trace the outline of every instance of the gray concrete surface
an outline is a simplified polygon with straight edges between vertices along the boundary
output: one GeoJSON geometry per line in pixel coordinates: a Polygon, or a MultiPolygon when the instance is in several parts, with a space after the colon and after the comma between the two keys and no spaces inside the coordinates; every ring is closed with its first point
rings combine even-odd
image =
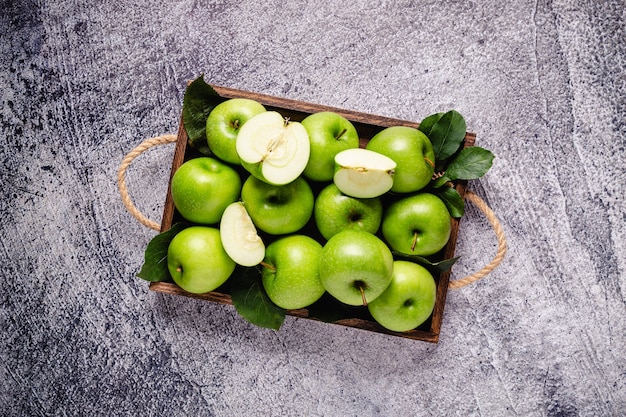
{"type": "MultiPolygon", "coordinates": [[[[626,269],[626,78],[625,5],[623,1],[319,1],[315,2],[137,1],[5,1],[0,2],[0,136],[1,156],[0,415],[11,416],[623,416],[626,409],[626,313],[624,295],[626,269]],[[177,130],[185,82],[203,73],[211,83],[414,121],[439,110],[458,109],[478,136],[478,143],[498,155],[490,174],[469,186],[487,201],[502,221],[511,248],[504,263],[483,281],[449,293],[440,343],[434,345],[289,317],[279,332],[256,328],[240,319],[232,307],[154,293],[135,275],[143,262],[143,249],[155,233],[139,224],[123,207],[114,179],[122,157],[145,138],[177,130]]],[[[160,220],[173,148],[165,145],[138,158],[128,172],[128,185],[138,207],[152,219],[160,220]]],[[[470,207],[460,233],[454,277],[460,278],[483,266],[494,254],[496,241],[481,213],[470,207]]]]}

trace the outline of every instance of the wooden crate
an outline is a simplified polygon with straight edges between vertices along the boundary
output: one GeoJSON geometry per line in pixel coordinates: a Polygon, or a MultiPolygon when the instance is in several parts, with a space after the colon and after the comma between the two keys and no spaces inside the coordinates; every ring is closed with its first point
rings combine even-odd
{"type": "MultiPolygon", "coordinates": [[[[275,110],[293,121],[300,121],[310,114],[322,111],[333,111],[345,117],[353,123],[359,134],[361,148],[377,133],[387,127],[402,125],[416,128],[420,125],[414,122],[362,113],[288,99],[217,86],[212,86],[222,98],[248,98],[258,101],[269,110],[275,110]]],[[[437,295],[433,313],[429,319],[417,329],[401,333],[389,331],[375,322],[362,306],[359,313],[336,320],[329,323],[428,342],[437,343],[439,338],[450,275],[449,271],[435,276],[437,284],[437,295]]],[[[155,282],[150,284],[150,290],[158,292],[195,298],[218,303],[232,305],[231,295],[224,291],[215,291],[203,294],[193,294],[185,291],[172,282],[155,282]]],[[[181,119],[176,146],[171,169],[170,182],[171,187],[171,177],[181,164],[192,156],[187,146],[188,138],[181,119]]],[[[179,216],[173,203],[169,186],[161,226],[162,231],[169,230],[179,216]]],[[[451,236],[447,245],[442,251],[443,259],[453,258],[460,224],[458,219],[453,219],[451,236]]],[[[301,318],[319,320],[310,314],[309,309],[287,310],[288,315],[301,318]]],[[[467,132],[464,146],[473,146],[476,138],[475,134],[467,132]]],[[[460,183],[455,187],[462,197],[465,193],[465,183],[460,183]]]]}

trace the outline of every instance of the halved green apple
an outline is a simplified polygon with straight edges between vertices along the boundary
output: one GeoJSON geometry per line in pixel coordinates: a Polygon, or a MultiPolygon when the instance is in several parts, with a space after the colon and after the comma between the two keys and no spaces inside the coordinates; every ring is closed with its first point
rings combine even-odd
{"type": "Polygon", "coordinates": [[[284,185],[293,181],[303,172],[308,162],[310,154],[310,144],[307,131],[301,123],[290,121],[275,111],[266,111],[251,118],[241,127],[236,140],[236,149],[243,167],[258,179],[273,185],[284,185]]]}
{"type": "Polygon", "coordinates": [[[265,258],[265,247],[264,243],[258,234],[255,226],[242,202],[234,202],[225,209],[220,222],[220,237],[225,251],[232,260],[239,265],[251,267],[259,264],[265,258]]]}
{"type": "Polygon", "coordinates": [[[361,148],[343,150],[335,156],[335,173],[333,179],[335,184],[344,194],[358,198],[372,198],[377,197],[387,192],[392,188],[396,165],[395,161],[388,157],[377,152],[361,148]]]}

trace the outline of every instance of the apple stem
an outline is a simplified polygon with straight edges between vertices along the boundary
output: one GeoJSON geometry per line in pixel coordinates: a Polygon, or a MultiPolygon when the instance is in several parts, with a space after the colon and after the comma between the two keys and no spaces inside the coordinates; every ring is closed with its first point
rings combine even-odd
{"type": "Polygon", "coordinates": [[[425,161],[434,168],[435,167],[435,163],[428,158],[426,157],[424,157],[425,161]]]}
{"type": "Polygon", "coordinates": [[[182,272],[182,267],[177,267],[176,270],[178,272],[182,272]]]}
{"type": "Polygon", "coordinates": [[[415,250],[416,242],[417,244],[418,233],[419,232],[415,231],[413,237],[413,239],[411,247],[411,251],[413,251],[415,250]]]}
{"type": "Polygon", "coordinates": [[[260,265],[271,270],[275,272],[277,268],[272,265],[268,264],[267,263],[262,261],[261,263],[260,261],[260,265]]]}
{"type": "Polygon", "coordinates": [[[364,287],[365,286],[361,285],[359,287],[362,297],[363,306],[367,307],[367,302],[364,291],[364,287]]]}
{"type": "Polygon", "coordinates": [[[338,140],[344,135],[345,132],[346,134],[347,129],[345,128],[337,135],[336,135],[335,139],[338,140]]]}

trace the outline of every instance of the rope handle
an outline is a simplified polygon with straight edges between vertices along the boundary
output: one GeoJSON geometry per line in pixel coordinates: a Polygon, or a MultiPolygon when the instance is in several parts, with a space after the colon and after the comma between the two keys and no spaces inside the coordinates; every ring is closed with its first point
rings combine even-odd
{"type": "Polygon", "coordinates": [[[123,159],[118,169],[117,180],[118,188],[125,206],[128,211],[143,225],[160,232],[161,225],[149,219],[140,212],[131,200],[126,184],[126,171],[135,158],[136,158],[144,152],[152,147],[175,142],[178,139],[176,135],[168,134],[151,138],[144,141],[128,153],[123,159]]]}
{"type": "Polygon", "coordinates": [[[495,214],[487,204],[478,195],[471,191],[467,190],[465,194],[465,198],[473,203],[485,216],[494,230],[498,243],[498,248],[495,257],[485,266],[480,270],[470,275],[458,280],[450,281],[448,287],[451,289],[458,289],[466,286],[483,278],[496,268],[503,260],[507,251],[507,242],[501,225],[495,214]]]}
{"type": "MultiPolygon", "coordinates": [[[[449,282],[449,289],[458,289],[464,287],[481,279],[494,270],[503,260],[507,251],[507,242],[501,225],[497,217],[488,205],[476,194],[468,190],[465,194],[465,198],[476,206],[485,216],[494,230],[498,243],[498,247],[495,257],[485,266],[480,270],[470,275],[460,279],[449,282]]],[[[126,171],[134,159],[149,149],[155,146],[176,142],[178,136],[169,134],[159,136],[147,139],[128,153],[123,159],[119,167],[117,177],[118,188],[125,206],[128,211],[142,224],[157,231],[161,230],[160,224],[149,219],[140,212],[131,200],[126,184],[126,171]]]]}

